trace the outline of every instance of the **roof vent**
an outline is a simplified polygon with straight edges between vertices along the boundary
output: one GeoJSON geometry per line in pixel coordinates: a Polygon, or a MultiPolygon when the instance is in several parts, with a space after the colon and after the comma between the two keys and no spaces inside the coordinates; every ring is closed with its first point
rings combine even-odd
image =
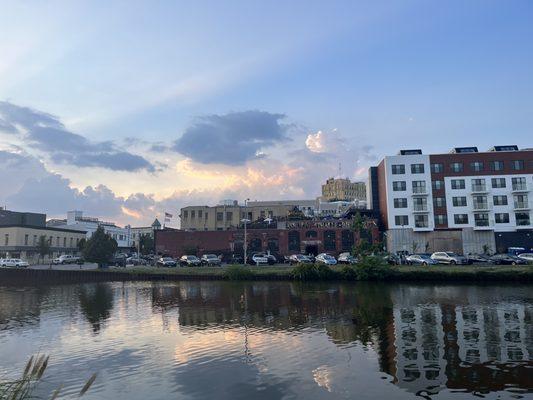
{"type": "Polygon", "coordinates": [[[410,149],[406,150],[401,150],[399,151],[399,155],[418,155],[422,154],[422,150],[420,149],[410,149]]]}
{"type": "Polygon", "coordinates": [[[502,146],[496,146],[492,147],[489,151],[517,151],[519,150],[517,145],[504,145],[502,146]]]}
{"type": "Polygon", "coordinates": [[[449,152],[452,153],[476,153],[478,152],[478,148],[476,147],[455,147],[449,152]]]}

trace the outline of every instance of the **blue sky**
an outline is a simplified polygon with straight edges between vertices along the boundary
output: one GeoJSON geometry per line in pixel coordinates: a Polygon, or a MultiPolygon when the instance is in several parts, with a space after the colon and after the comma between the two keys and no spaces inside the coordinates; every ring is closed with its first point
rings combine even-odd
{"type": "Polygon", "coordinates": [[[318,194],[320,180],[336,173],[340,161],[344,176],[364,180],[367,167],[402,147],[421,147],[427,152],[446,152],[453,146],[476,145],[483,149],[495,144],[514,144],[531,148],[533,113],[533,3],[526,1],[487,1],[281,2],[237,1],[145,2],[3,1],[0,16],[0,101],[8,102],[0,110],[0,160],[5,170],[15,156],[36,168],[1,196],[2,202],[60,215],[79,203],[90,211],[135,224],[149,220],[165,208],[177,209],[183,204],[195,202],[216,203],[220,196],[263,199],[312,197],[318,194]],[[2,125],[16,120],[17,134],[2,132],[2,125]],[[36,204],[31,188],[42,185],[41,202],[36,204]],[[36,116],[51,115],[55,122],[44,122],[30,123],[36,116]],[[179,139],[188,133],[188,147],[179,139]],[[71,153],[65,144],[76,143],[71,153]]]}

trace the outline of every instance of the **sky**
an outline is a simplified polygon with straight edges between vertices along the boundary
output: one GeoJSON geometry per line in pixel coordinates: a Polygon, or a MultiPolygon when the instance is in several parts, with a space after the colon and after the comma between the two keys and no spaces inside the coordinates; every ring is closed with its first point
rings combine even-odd
{"type": "Polygon", "coordinates": [[[456,146],[477,146],[482,150],[501,143],[533,148],[533,2],[525,0],[501,1],[268,1],[58,1],[0,0],[0,203],[10,210],[44,212],[50,217],[65,217],[67,210],[80,209],[88,215],[135,226],[147,225],[166,211],[174,215],[171,226],[179,226],[179,208],[185,205],[214,205],[225,198],[238,200],[309,199],[320,195],[320,184],[331,175],[366,181],[368,168],[402,148],[421,148],[426,153],[444,153],[456,146]]]}

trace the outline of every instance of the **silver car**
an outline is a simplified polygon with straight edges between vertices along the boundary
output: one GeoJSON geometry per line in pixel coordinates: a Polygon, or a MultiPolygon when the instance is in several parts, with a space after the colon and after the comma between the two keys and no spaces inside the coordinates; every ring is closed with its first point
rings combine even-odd
{"type": "Polygon", "coordinates": [[[424,254],[413,254],[406,257],[406,259],[407,263],[411,265],[422,265],[426,266],[431,265],[435,265],[439,263],[436,260],[432,259],[430,255],[424,254]]]}
{"type": "Polygon", "coordinates": [[[464,257],[453,252],[436,252],[431,255],[431,258],[439,263],[444,264],[459,265],[459,264],[463,265],[468,264],[468,260],[464,257]]]}

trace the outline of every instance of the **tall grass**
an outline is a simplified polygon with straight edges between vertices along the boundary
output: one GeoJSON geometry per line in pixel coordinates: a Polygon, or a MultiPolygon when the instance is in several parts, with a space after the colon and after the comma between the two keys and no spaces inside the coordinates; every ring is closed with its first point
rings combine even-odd
{"type": "MultiPolygon", "coordinates": [[[[39,356],[32,356],[28,361],[20,378],[12,380],[0,380],[0,400],[24,400],[36,398],[33,394],[39,383],[43,380],[43,376],[48,366],[49,356],[41,355],[39,356]]],[[[79,393],[78,397],[82,397],[92,385],[96,379],[97,374],[93,374],[85,384],[79,393]]],[[[54,400],[61,394],[62,386],[54,390],[48,398],[54,400]]]]}

